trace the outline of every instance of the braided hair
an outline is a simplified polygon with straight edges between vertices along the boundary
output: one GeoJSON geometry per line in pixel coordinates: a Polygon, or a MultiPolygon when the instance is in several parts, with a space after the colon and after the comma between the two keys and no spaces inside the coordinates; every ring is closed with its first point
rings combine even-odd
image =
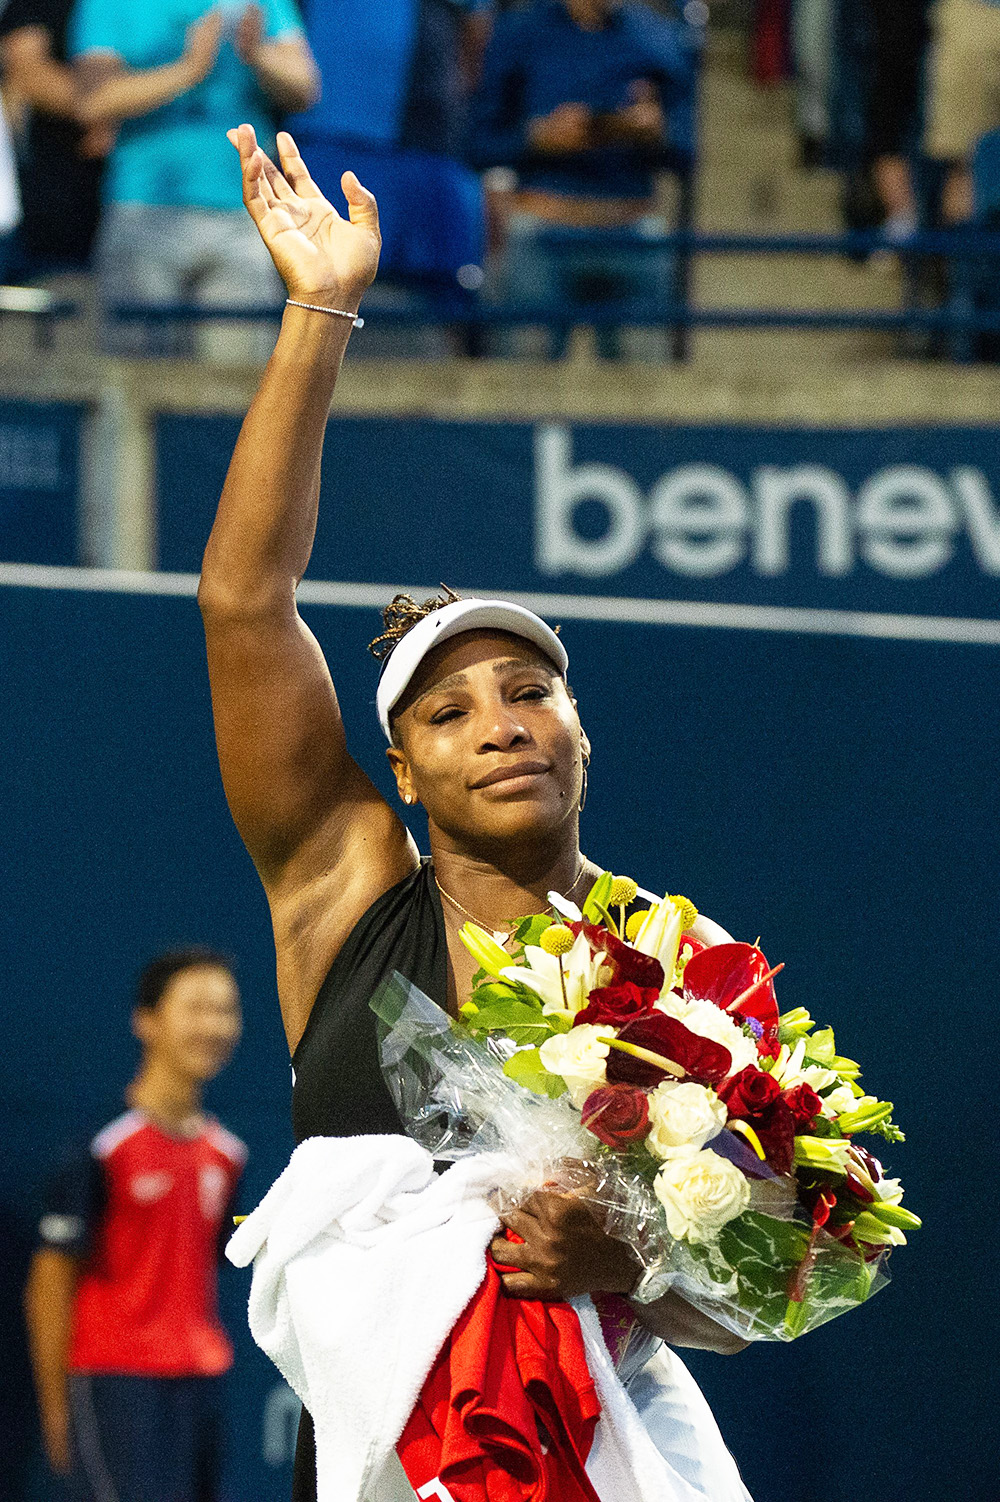
{"type": "Polygon", "coordinates": [[[418,604],[409,594],[398,593],[382,612],[385,631],[369,643],[368,649],[377,659],[384,660],[408,632],[434,612],[459,600],[460,596],[442,583],[442,594],[418,604]]]}

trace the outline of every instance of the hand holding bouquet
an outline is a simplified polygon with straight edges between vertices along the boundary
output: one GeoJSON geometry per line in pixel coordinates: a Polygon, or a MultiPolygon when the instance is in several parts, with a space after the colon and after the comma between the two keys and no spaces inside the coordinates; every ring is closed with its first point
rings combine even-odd
{"type": "MultiPolygon", "coordinates": [[[[459,1022],[444,1028],[423,1009],[424,1066],[419,1090],[396,1092],[405,1119],[448,1120],[449,1156],[498,1145],[537,1162],[577,1160],[590,1165],[608,1230],[633,1246],[645,1269],[637,1298],[651,1302],[671,1288],[740,1336],[788,1340],[863,1302],[886,1281],[887,1254],[920,1220],[901,1205],[902,1188],[855,1139],[862,1132],[902,1141],[890,1105],[862,1092],[859,1065],[837,1054],[831,1029],[818,1029],[803,1009],[779,1015],[769,963],[755,945],[732,943],[706,948],[689,931],[698,914],[685,898],[669,897],[624,921],[636,883],[604,873],[580,910],[552,892],[552,913],[526,918],[517,931],[514,958],[474,924],[466,924],[461,938],[481,967],[459,1022]]],[[[385,1059],[388,1079],[414,1045],[413,1010],[394,1008],[385,1059]]]]}

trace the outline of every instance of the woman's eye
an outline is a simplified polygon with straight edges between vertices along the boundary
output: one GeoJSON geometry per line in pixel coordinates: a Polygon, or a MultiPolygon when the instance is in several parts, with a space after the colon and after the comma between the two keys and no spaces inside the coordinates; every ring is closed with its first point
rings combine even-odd
{"type": "Polygon", "coordinates": [[[548,697],[548,690],[539,686],[532,686],[519,691],[515,696],[516,700],[539,700],[548,697]]]}
{"type": "Polygon", "coordinates": [[[434,725],[442,725],[459,716],[463,712],[456,707],[450,707],[439,711],[432,716],[430,723],[434,725]]]}

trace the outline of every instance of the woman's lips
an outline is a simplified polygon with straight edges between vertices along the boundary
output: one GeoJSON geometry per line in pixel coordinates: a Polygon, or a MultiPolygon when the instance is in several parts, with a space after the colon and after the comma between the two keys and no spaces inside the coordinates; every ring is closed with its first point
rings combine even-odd
{"type": "Polygon", "coordinates": [[[496,768],[471,785],[474,790],[479,790],[487,787],[514,782],[529,782],[536,777],[547,774],[551,769],[549,764],[536,761],[527,761],[496,768]]]}

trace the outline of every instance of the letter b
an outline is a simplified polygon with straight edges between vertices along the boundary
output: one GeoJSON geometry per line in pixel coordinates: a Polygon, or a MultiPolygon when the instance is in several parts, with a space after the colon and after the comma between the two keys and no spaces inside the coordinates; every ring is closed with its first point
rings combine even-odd
{"type": "Polygon", "coordinates": [[[536,436],[536,558],[540,571],[552,575],[568,572],[594,577],[607,576],[622,571],[636,559],[645,541],[646,521],[641,490],[629,476],[613,466],[597,463],[573,466],[571,432],[563,426],[544,426],[536,436]],[[602,537],[594,539],[581,536],[574,528],[574,508],[585,500],[598,501],[608,514],[608,529],[602,537]]]}

